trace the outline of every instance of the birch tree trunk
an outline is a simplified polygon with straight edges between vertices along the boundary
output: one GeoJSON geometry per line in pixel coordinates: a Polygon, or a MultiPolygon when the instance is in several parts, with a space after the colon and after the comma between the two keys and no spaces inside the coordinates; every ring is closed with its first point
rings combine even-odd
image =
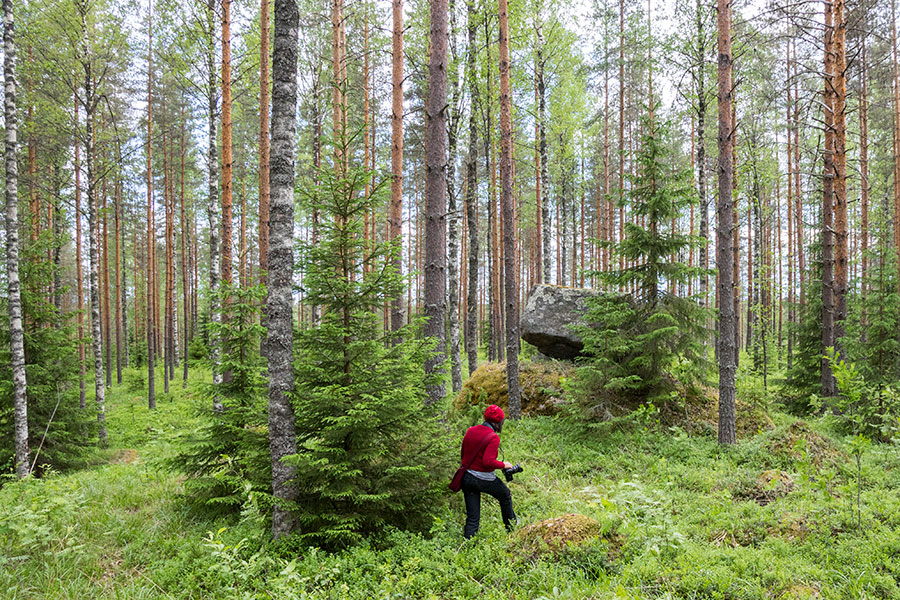
{"type": "MultiPolygon", "coordinates": [[[[208,190],[207,213],[209,224],[209,261],[210,319],[214,324],[220,322],[221,318],[218,299],[220,267],[219,254],[218,189],[218,160],[216,142],[217,136],[216,113],[217,107],[215,57],[215,0],[208,0],[207,8],[208,42],[206,55],[208,80],[207,85],[208,120],[208,146],[207,150],[208,172],[208,190]]],[[[210,336],[209,341],[210,360],[212,364],[212,377],[214,386],[220,384],[222,380],[219,370],[219,340],[214,336],[210,336]]],[[[216,397],[213,401],[214,410],[219,411],[223,409],[220,398],[216,397]]]]}
{"type": "Polygon", "coordinates": [[[720,444],[732,444],[736,441],[735,426],[735,322],[733,274],[735,266],[732,250],[734,208],[732,199],[733,169],[732,157],[733,129],[731,105],[732,100],[731,11],[730,0],[718,0],[718,113],[719,117],[718,134],[719,157],[718,162],[718,213],[716,253],[719,273],[719,405],[718,440],[720,444]]]}
{"type": "Polygon", "coordinates": [[[538,141],[540,161],[539,177],[541,192],[541,240],[542,268],[542,283],[549,283],[551,274],[551,227],[549,193],[549,165],[546,135],[546,92],[544,75],[545,61],[543,54],[543,34],[539,23],[536,34],[537,38],[536,61],[536,74],[538,98],[538,117],[537,122],[539,133],[538,141]]]}
{"type": "Polygon", "coordinates": [[[80,408],[86,408],[86,386],[85,381],[86,367],[85,363],[83,302],[84,298],[83,287],[81,217],[81,184],[80,143],[77,131],[79,123],[79,104],[77,90],[74,96],[74,120],[76,132],[73,137],[74,147],[75,209],[75,249],[77,302],[76,307],[76,320],[78,344],[79,366],[80,408]]]}
{"type": "MultiPolygon", "coordinates": [[[[455,171],[458,133],[460,118],[459,102],[460,84],[457,70],[451,69],[449,74],[451,90],[449,109],[447,171],[446,175],[448,206],[448,256],[447,260],[448,282],[448,302],[447,315],[449,323],[449,341],[451,376],[451,389],[455,394],[462,388],[460,349],[459,305],[460,210],[457,200],[455,171]]],[[[455,31],[455,14],[454,1],[449,1],[449,32],[455,31]]],[[[450,36],[450,60],[452,64],[457,64],[456,37],[450,36]]]]}
{"type": "MultiPolygon", "coordinates": [[[[446,351],[446,334],[444,324],[446,309],[446,216],[447,210],[445,168],[447,160],[446,106],[447,102],[447,15],[447,0],[430,0],[431,23],[428,96],[425,113],[426,202],[424,286],[424,311],[426,319],[424,334],[437,342],[434,352],[425,365],[426,374],[441,373],[446,351]]],[[[435,403],[443,397],[446,388],[442,381],[428,387],[428,403],[435,403]]]]}
{"type": "Polygon", "coordinates": [[[697,36],[699,64],[697,66],[697,148],[696,157],[697,179],[700,213],[699,235],[705,241],[700,246],[701,257],[700,261],[704,271],[699,281],[701,304],[709,307],[709,276],[706,271],[709,267],[709,248],[706,242],[709,238],[709,225],[708,221],[709,201],[706,191],[706,165],[705,120],[707,105],[705,77],[706,58],[706,49],[704,45],[704,31],[703,6],[701,0],[697,0],[697,36]]]}
{"type": "Polygon", "coordinates": [[[294,142],[296,133],[297,71],[299,14],[297,4],[292,0],[275,0],[274,15],[273,81],[270,161],[269,270],[269,290],[266,309],[268,332],[266,345],[269,379],[269,433],[274,503],[272,522],[272,532],[275,539],[294,530],[295,520],[288,507],[279,503],[295,501],[298,491],[292,482],[295,470],[282,462],[283,457],[297,453],[294,414],[289,395],[294,386],[293,366],[292,281],[294,264],[293,239],[294,142]]]}
{"type": "Polygon", "coordinates": [[[500,123],[501,141],[500,169],[504,256],[505,308],[507,367],[507,378],[510,416],[514,419],[521,418],[521,401],[519,385],[518,360],[519,342],[519,320],[517,295],[516,246],[515,234],[516,230],[513,185],[511,102],[509,37],[508,28],[508,0],[499,0],[498,6],[499,22],[500,123]]]}
{"type": "Polygon", "coordinates": [[[14,401],[14,437],[15,469],[17,477],[24,478],[30,473],[28,437],[27,402],[27,385],[25,363],[23,323],[21,297],[21,285],[19,277],[18,210],[17,128],[14,17],[12,0],[3,0],[4,83],[5,145],[5,183],[6,261],[8,288],[8,309],[10,322],[11,348],[11,365],[13,377],[14,401]]]}

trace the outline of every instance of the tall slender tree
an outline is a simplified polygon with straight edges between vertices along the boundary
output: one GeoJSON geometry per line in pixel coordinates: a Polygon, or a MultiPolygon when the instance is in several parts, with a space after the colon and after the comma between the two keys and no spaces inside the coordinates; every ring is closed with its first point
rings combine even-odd
{"type": "MultiPolygon", "coordinates": [[[[425,113],[426,206],[424,310],[426,321],[423,333],[436,342],[434,353],[424,366],[428,375],[442,369],[446,348],[445,316],[446,310],[446,265],[447,259],[446,236],[446,182],[447,142],[446,119],[448,56],[447,49],[448,27],[448,9],[447,0],[430,0],[431,27],[430,34],[431,51],[429,61],[428,94],[425,113]]],[[[442,382],[428,387],[428,403],[435,403],[443,397],[445,388],[442,382]]]]}
{"type": "Polygon", "coordinates": [[[146,178],[147,223],[146,238],[146,293],[145,297],[147,313],[146,331],[147,337],[148,400],[148,406],[151,410],[156,408],[154,361],[155,355],[153,305],[152,299],[154,294],[153,277],[154,266],[153,251],[155,244],[155,232],[153,227],[154,205],[152,183],[152,89],[153,73],[152,50],[153,39],[152,32],[152,0],[148,4],[148,59],[147,102],[147,129],[146,152],[147,157],[146,178]]]}
{"type": "Polygon", "coordinates": [[[79,124],[79,103],[77,89],[74,96],[74,128],[76,132],[73,141],[74,145],[75,215],[75,246],[76,280],[77,301],[76,306],[76,333],[78,340],[79,363],[80,373],[79,379],[80,393],[80,408],[86,408],[86,391],[85,376],[86,372],[84,338],[84,301],[82,255],[81,214],[81,180],[80,141],[78,132],[79,124]]]}
{"type": "Polygon", "coordinates": [[[505,300],[506,345],[507,361],[507,380],[510,416],[514,419],[521,418],[521,398],[519,384],[518,359],[519,343],[519,323],[516,258],[516,217],[513,194],[513,159],[512,136],[509,33],[508,26],[508,0],[499,0],[498,6],[499,22],[500,123],[501,141],[500,171],[501,183],[501,199],[503,226],[505,300]]]}
{"type": "Polygon", "coordinates": [[[475,0],[467,0],[467,78],[470,101],[468,152],[466,166],[466,215],[468,246],[468,284],[467,289],[465,342],[470,377],[478,367],[477,339],[478,305],[479,238],[478,233],[477,178],[477,114],[479,107],[477,72],[477,48],[476,43],[477,25],[476,20],[477,16],[475,0]]]}
{"type": "Polygon", "coordinates": [[[95,144],[95,114],[100,101],[96,86],[92,40],[92,33],[89,23],[92,17],[90,13],[92,7],[87,0],[78,0],[75,5],[79,20],[81,39],[78,56],[83,77],[81,86],[84,96],[85,118],[85,144],[89,233],[89,275],[92,347],[94,356],[95,400],[97,407],[98,436],[101,447],[106,445],[104,366],[102,352],[100,278],[100,223],[97,201],[97,180],[95,144]]]}
{"type": "Polygon", "coordinates": [[[293,481],[294,469],[283,462],[283,458],[297,453],[295,423],[290,394],[294,387],[293,367],[292,282],[294,262],[293,247],[294,201],[294,141],[296,132],[297,72],[299,14],[297,3],[292,0],[275,0],[274,17],[273,78],[270,169],[269,290],[266,309],[268,332],[266,347],[269,377],[269,435],[274,503],[272,521],[273,537],[278,538],[294,529],[296,520],[290,511],[290,503],[297,499],[298,491],[293,481]]]}
{"type": "MultiPolygon", "coordinates": [[[[403,25],[402,0],[392,0],[392,99],[391,122],[391,197],[388,221],[388,236],[393,243],[400,244],[402,240],[402,219],[403,201],[402,197],[403,177],[403,69],[404,62],[403,49],[403,25]]],[[[402,297],[391,300],[390,329],[396,331],[403,326],[402,305],[402,297]]],[[[402,252],[398,251],[394,256],[394,268],[397,273],[402,272],[402,252]]]]}
{"type": "Polygon", "coordinates": [[[5,170],[5,215],[6,237],[6,262],[10,332],[11,363],[13,378],[14,406],[14,435],[15,469],[17,477],[24,478],[30,473],[28,437],[27,379],[25,365],[24,337],[19,266],[17,135],[17,122],[15,64],[15,34],[13,0],[3,0],[4,94],[5,138],[4,152],[5,170]]]}
{"type": "Polygon", "coordinates": [[[270,99],[269,84],[269,0],[260,0],[260,84],[259,115],[260,119],[259,130],[259,175],[258,242],[260,281],[263,285],[267,285],[269,218],[269,163],[270,159],[269,140],[269,103],[270,99]]]}
{"type": "Polygon", "coordinates": [[[835,286],[834,265],[834,231],[833,227],[834,207],[834,187],[835,173],[834,164],[835,124],[834,113],[835,103],[834,76],[835,65],[834,48],[834,14],[832,2],[825,2],[825,30],[824,57],[825,67],[824,100],[824,125],[825,129],[823,158],[824,165],[822,211],[822,342],[821,373],[822,393],[826,398],[836,395],[835,380],[831,371],[830,364],[825,355],[825,349],[835,345],[834,312],[834,290],[835,286]]]}
{"type": "Polygon", "coordinates": [[[732,150],[734,126],[732,120],[732,97],[731,0],[718,0],[718,151],[718,185],[717,262],[719,274],[719,405],[718,440],[720,444],[732,444],[736,441],[735,424],[735,393],[736,357],[735,322],[733,274],[735,266],[732,253],[734,207],[732,197],[733,175],[732,150]]]}
{"type": "MultiPolygon", "coordinates": [[[[207,44],[205,53],[207,74],[207,134],[208,140],[207,155],[208,187],[207,213],[209,224],[209,282],[210,302],[209,309],[211,322],[216,323],[222,321],[218,299],[220,270],[219,246],[218,167],[216,111],[217,107],[215,56],[215,0],[207,0],[206,23],[207,44]]],[[[220,345],[216,336],[210,336],[209,345],[210,360],[212,364],[212,379],[214,385],[221,383],[221,374],[218,369],[220,345]]],[[[213,397],[213,407],[215,411],[221,411],[223,407],[219,397],[213,397]]]]}

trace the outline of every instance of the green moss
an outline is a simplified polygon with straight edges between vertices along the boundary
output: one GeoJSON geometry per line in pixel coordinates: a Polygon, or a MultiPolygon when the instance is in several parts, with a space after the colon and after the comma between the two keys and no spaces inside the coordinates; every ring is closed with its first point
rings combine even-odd
{"type": "Polygon", "coordinates": [[[847,455],[830,440],[815,432],[803,421],[796,421],[785,429],[776,433],[768,442],[767,447],[775,457],[790,462],[808,460],[817,467],[828,466],[836,466],[847,461],[847,455]]]}
{"type": "MultiPolygon", "coordinates": [[[[555,361],[543,361],[539,362],[523,361],[520,365],[520,381],[523,415],[554,415],[564,400],[563,381],[573,370],[571,366],[555,361]]],[[[454,409],[458,411],[468,406],[495,404],[508,411],[508,403],[506,363],[483,363],[465,383],[453,403],[454,409]]]]}
{"type": "Polygon", "coordinates": [[[546,553],[558,553],[568,548],[572,545],[578,545],[597,537],[601,531],[601,524],[596,520],[581,514],[569,513],[561,516],[533,523],[516,532],[515,537],[516,543],[527,555],[534,556],[546,553]]]}

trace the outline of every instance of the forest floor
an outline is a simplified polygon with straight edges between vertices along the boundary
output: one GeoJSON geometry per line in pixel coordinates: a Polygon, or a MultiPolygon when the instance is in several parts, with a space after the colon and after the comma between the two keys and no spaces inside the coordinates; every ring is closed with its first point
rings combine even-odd
{"type": "Polygon", "coordinates": [[[848,439],[835,433],[828,417],[803,420],[772,409],[774,428],[742,439],[733,449],[719,448],[712,428],[693,436],[680,428],[636,423],[589,427],[569,417],[534,417],[506,425],[503,434],[504,457],[525,467],[511,485],[516,510],[523,525],[574,512],[598,520],[600,534],[581,544],[548,549],[528,545],[503,530],[495,501],[484,498],[481,532],[470,542],[462,538],[463,507],[460,494],[441,507],[429,536],[390,530],[378,539],[334,554],[306,547],[289,553],[266,542],[264,520],[254,506],[246,506],[240,520],[218,521],[192,514],[181,496],[182,478],[161,465],[174,452],[179,435],[197,426],[191,403],[202,373],[184,391],[178,383],[150,414],[144,396],[117,386],[108,396],[109,447],[103,464],[77,472],[6,484],[0,491],[0,598],[117,598],[498,598],[674,598],[771,599],[900,598],[900,445],[875,444],[860,455],[859,470],[848,439]]]}

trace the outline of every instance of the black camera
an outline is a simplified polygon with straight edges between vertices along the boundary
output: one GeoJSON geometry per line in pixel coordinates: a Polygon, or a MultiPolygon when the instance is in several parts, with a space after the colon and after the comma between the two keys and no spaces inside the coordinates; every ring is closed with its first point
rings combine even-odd
{"type": "Polygon", "coordinates": [[[504,469],[502,470],[505,476],[507,482],[512,482],[514,474],[523,472],[523,467],[519,464],[517,464],[512,467],[508,469],[504,469]]]}

